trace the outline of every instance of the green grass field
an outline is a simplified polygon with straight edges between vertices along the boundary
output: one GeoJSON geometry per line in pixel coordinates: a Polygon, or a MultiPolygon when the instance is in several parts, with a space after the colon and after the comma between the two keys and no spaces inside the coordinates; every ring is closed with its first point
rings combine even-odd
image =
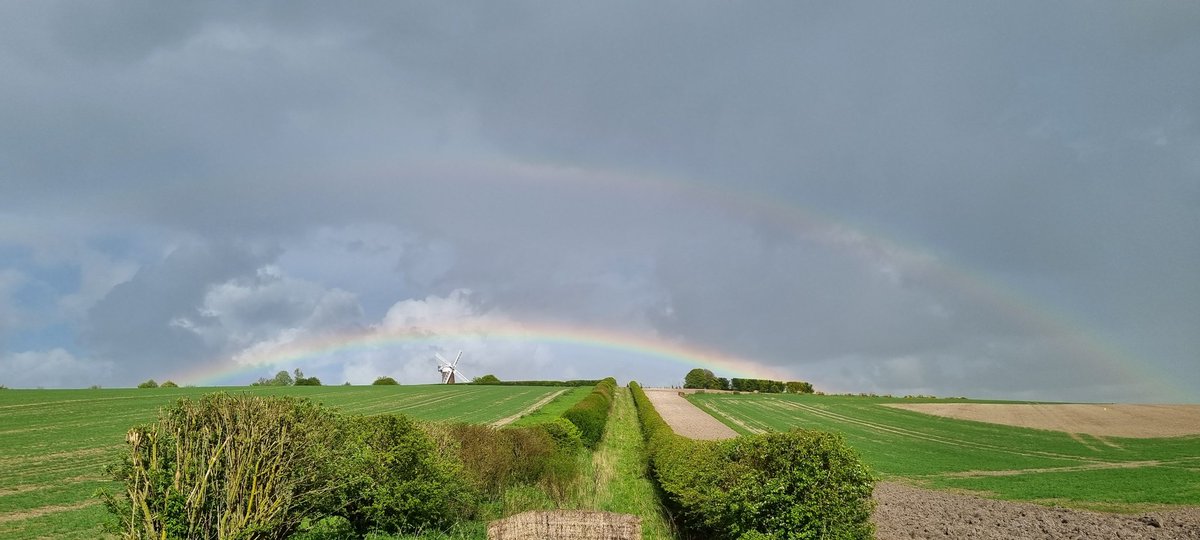
{"type": "Polygon", "coordinates": [[[1051,502],[1089,508],[1132,511],[1152,504],[1200,504],[1200,437],[1138,439],[1107,437],[1103,438],[944,418],[882,406],[886,403],[932,401],[886,398],[768,394],[695,394],[688,399],[740,433],[801,428],[841,432],[882,478],[905,478],[932,487],[976,490],[997,498],[1051,502]]]}
{"type": "MultiPolygon", "coordinates": [[[[116,486],[104,476],[103,469],[121,449],[128,427],[155,419],[158,409],[180,397],[219,391],[304,397],[352,414],[403,413],[425,420],[489,423],[518,413],[563,388],[547,387],[444,385],[411,386],[250,387],[216,388],[59,390],[0,390],[0,539],[21,538],[96,538],[106,512],[93,495],[99,488],[116,486]]],[[[563,394],[552,403],[567,408],[592,389],[588,387],[572,401],[576,388],[563,394]]]]}

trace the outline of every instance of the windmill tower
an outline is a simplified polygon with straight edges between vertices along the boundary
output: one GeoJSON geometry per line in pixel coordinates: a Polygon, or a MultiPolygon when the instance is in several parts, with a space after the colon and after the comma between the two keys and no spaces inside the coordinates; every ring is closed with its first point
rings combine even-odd
{"type": "Polygon", "coordinates": [[[460,371],[456,367],[463,353],[460,350],[454,362],[449,362],[439,354],[435,352],[434,355],[439,363],[437,369],[441,376],[441,380],[442,384],[453,384],[457,381],[467,382],[471,382],[471,378],[467,377],[460,371]]]}

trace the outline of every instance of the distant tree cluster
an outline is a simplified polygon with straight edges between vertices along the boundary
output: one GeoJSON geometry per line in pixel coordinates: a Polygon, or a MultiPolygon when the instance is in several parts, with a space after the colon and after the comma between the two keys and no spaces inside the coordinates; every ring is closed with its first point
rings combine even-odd
{"type": "Polygon", "coordinates": [[[273,378],[260,378],[251,384],[251,386],[322,386],[321,381],[316,377],[305,377],[302,371],[298,368],[293,370],[294,376],[285,370],[281,370],[273,378]]]}
{"type": "Polygon", "coordinates": [[[148,380],[138,384],[137,388],[143,389],[158,388],[159,384],[153,379],[148,380]]]}
{"type": "Polygon", "coordinates": [[[399,383],[393,378],[389,376],[381,376],[376,379],[371,385],[398,385],[399,383]]]}
{"type": "Polygon", "coordinates": [[[814,389],[810,382],[798,381],[787,382],[761,379],[730,378],[716,377],[712,371],[696,367],[686,374],[684,380],[684,388],[695,389],[729,390],[747,392],[774,393],[787,393],[808,394],[814,393],[814,389]]]}
{"type": "Polygon", "coordinates": [[[684,388],[699,389],[729,390],[730,382],[728,379],[716,377],[712,371],[700,368],[696,368],[687,373],[684,380],[684,388]]]}

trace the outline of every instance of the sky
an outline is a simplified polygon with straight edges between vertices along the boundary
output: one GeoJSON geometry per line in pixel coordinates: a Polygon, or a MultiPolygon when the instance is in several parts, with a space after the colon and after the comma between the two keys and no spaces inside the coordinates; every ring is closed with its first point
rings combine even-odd
{"type": "Polygon", "coordinates": [[[364,383],[388,374],[407,384],[438,382],[433,354],[462,354],[465,375],[497,374],[502,380],[615,377],[651,385],[680,384],[688,368],[708,367],[721,376],[803,379],[826,391],[1082,401],[1200,402],[1200,69],[1200,4],[1192,2],[473,2],[192,2],[0,2],[0,384],[10,387],[130,386],[148,378],[191,384],[240,384],[297,367],[329,384],[364,383]]]}

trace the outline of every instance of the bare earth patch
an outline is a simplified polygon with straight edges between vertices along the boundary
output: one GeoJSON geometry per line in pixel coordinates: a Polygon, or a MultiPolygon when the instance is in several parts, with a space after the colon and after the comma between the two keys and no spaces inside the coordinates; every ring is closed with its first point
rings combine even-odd
{"type": "Polygon", "coordinates": [[[718,440],[736,437],[737,433],[679,395],[679,389],[645,389],[645,393],[655,409],[671,427],[675,433],[689,438],[701,440],[718,440]]]}
{"type": "Polygon", "coordinates": [[[1184,508],[1125,515],[1094,512],[1042,506],[1036,504],[994,500],[954,493],[935,491],[889,482],[881,482],[876,485],[875,494],[877,505],[874,516],[878,540],[968,538],[981,540],[1106,538],[1171,540],[1200,538],[1200,508],[1184,508]]]}
{"type": "Polygon", "coordinates": [[[1200,405],[1090,404],[998,404],[976,403],[921,403],[917,404],[888,404],[887,406],[933,415],[975,421],[1098,436],[1139,438],[1174,437],[1200,434],[1200,405]]]}

